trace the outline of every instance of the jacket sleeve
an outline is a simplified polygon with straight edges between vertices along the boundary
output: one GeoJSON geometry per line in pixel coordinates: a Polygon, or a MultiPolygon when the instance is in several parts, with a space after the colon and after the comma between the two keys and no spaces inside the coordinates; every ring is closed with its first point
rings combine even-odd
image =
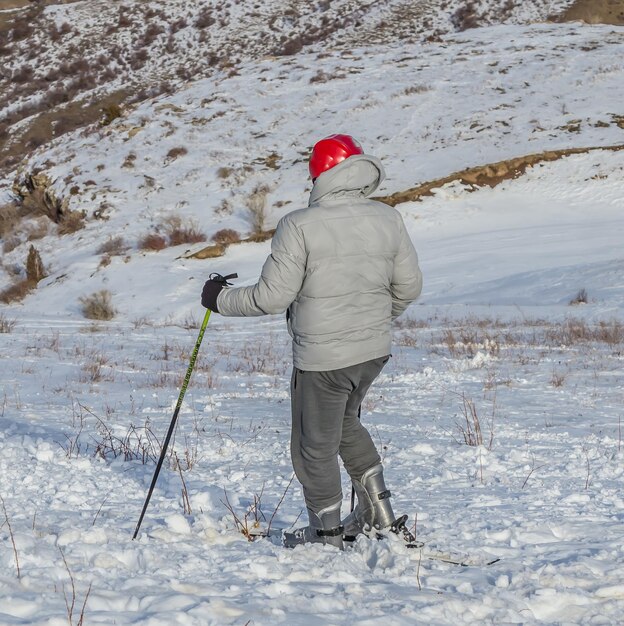
{"type": "Polygon", "coordinates": [[[306,254],[303,235],[288,215],[280,220],[272,240],[271,251],[264,264],[258,282],[254,285],[237,288],[226,288],[221,291],[217,300],[217,306],[219,313],[225,316],[255,316],[280,313],[284,312],[294,300],[301,289],[306,269],[306,254]]]}
{"type": "Polygon", "coordinates": [[[398,251],[394,261],[394,266],[391,284],[392,308],[392,319],[396,318],[403,313],[410,303],[417,299],[422,289],[422,274],[418,262],[418,256],[401,217],[399,215],[400,239],[398,251]]]}

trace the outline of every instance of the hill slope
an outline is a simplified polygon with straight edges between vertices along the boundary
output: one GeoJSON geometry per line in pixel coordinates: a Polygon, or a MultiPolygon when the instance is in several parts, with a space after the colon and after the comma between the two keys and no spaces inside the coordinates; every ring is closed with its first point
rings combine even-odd
{"type": "MultiPolygon", "coordinates": [[[[175,94],[146,102],[105,128],[92,125],[86,133],[61,140],[35,157],[22,174],[37,170],[52,179],[57,197],[68,199],[70,210],[86,213],[86,228],[58,239],[53,225],[37,245],[49,275],[25,301],[27,307],[41,307],[60,315],[79,315],[78,297],[88,291],[111,290],[123,316],[154,315],[161,320],[193,302],[204,275],[228,265],[240,270],[241,257],[263,257],[269,244],[230,248],[223,260],[202,262],[177,258],[207,244],[182,245],[155,253],[138,250],[143,236],[164,231],[176,218],[211,237],[220,229],[233,229],[246,237],[253,229],[249,207],[254,197],[265,205],[266,228],[273,227],[282,214],[306,202],[306,159],[311,142],[338,129],[361,137],[367,150],[382,158],[389,175],[379,193],[399,191],[463,168],[548,149],[619,144],[624,140],[623,82],[621,68],[612,62],[624,52],[619,31],[610,28],[545,25],[530,27],[493,27],[450,36],[442,43],[401,45],[313,55],[245,63],[234,76],[221,75],[192,83],[175,94]],[[112,238],[122,236],[124,252],[103,266],[101,249],[112,238]],[[158,271],[158,282],[143,278],[149,271],[158,271]],[[135,294],[140,284],[146,297],[136,301],[135,294]]],[[[13,240],[3,257],[5,286],[14,280],[14,271],[22,272],[29,245],[25,229],[21,239],[13,240]]],[[[248,280],[259,270],[250,268],[242,275],[248,280]]]]}

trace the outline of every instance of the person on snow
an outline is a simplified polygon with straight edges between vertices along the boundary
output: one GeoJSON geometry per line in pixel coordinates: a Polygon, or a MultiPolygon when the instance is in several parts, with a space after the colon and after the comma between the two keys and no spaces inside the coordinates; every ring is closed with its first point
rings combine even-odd
{"type": "Polygon", "coordinates": [[[348,135],[335,134],[320,141],[313,147],[309,168],[313,184],[308,206],[285,215],[279,222],[272,240],[270,256],[266,260],[256,285],[227,289],[219,276],[204,283],[201,305],[224,316],[257,316],[285,312],[293,349],[293,369],[291,381],[291,405],[292,413],[291,454],[294,470],[303,490],[310,525],[284,536],[286,546],[307,542],[319,542],[343,549],[343,538],[353,540],[362,530],[384,529],[407,533],[404,525],[407,515],[397,520],[391,506],[380,457],[370,435],[359,419],[359,410],[365,394],[391,356],[391,324],[421,293],[422,281],[417,254],[398,211],[385,204],[368,199],[386,176],[380,160],[364,153],[359,143],[348,135]],[[341,521],[342,490],[338,455],[350,477],[358,500],[354,511],[341,521]]]}

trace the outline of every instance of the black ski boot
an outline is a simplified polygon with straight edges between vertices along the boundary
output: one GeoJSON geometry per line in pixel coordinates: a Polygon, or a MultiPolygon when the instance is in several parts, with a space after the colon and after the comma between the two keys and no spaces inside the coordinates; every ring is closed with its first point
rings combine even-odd
{"type": "Polygon", "coordinates": [[[340,519],[340,511],[341,501],[316,513],[308,508],[309,525],[303,528],[298,529],[293,532],[285,532],[283,536],[283,546],[292,548],[305,543],[320,543],[334,546],[343,551],[343,536],[344,528],[341,524],[340,519]]]}

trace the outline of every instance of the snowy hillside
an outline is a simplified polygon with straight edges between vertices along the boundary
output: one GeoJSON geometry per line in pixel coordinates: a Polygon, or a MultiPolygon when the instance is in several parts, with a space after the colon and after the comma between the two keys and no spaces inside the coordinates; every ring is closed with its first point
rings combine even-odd
{"type": "MultiPolygon", "coordinates": [[[[11,232],[3,227],[0,292],[24,281],[29,247],[36,246],[47,274],[28,295],[0,304],[0,626],[19,624],[278,625],[620,624],[624,605],[623,524],[624,243],[624,29],[618,27],[544,24],[496,26],[440,36],[329,51],[312,46],[291,57],[243,59],[235,71],[223,70],[127,109],[107,127],[94,124],[42,148],[2,182],[0,208],[9,206],[15,178],[24,187],[31,173],[52,182],[53,195],[23,192],[29,213],[11,232]],[[280,217],[308,200],[307,157],[313,141],[334,131],[351,133],[383,161],[389,175],[378,195],[385,196],[471,167],[549,150],[592,149],[536,165],[489,188],[453,182],[418,200],[398,205],[419,253],[425,281],[422,296],[396,324],[393,357],[364,402],[362,415],[381,453],[397,512],[410,515],[409,525],[425,546],[408,552],[399,541],[362,539],[343,553],[317,545],[284,550],[276,537],[248,542],[240,527],[296,528],[304,523],[303,500],[289,460],[289,340],[282,316],[250,319],[211,317],[171,449],[137,541],[132,536],[198,332],[201,285],[210,272],[239,272],[238,285],[255,281],[271,242],[233,243],[213,259],[184,258],[212,244],[211,237],[225,228],[245,237],[274,227],[280,217]],[[109,321],[86,320],[80,299],[105,289],[117,314],[109,321]],[[147,250],[145,236],[170,238],[176,224],[205,235],[206,240],[147,250]],[[43,206],[77,217],[75,231],[36,212],[43,206]],[[264,228],[253,223],[259,206],[264,208],[264,228]]],[[[366,3],[369,13],[405,10],[406,2],[366,3]]],[[[349,511],[350,485],[343,474],[343,514],[349,511]]],[[[516,21],[534,19],[511,2],[516,21]]],[[[318,3],[338,11],[346,2],[318,3]]],[[[456,12],[461,3],[448,2],[445,11],[456,12]]],[[[493,3],[479,3],[483,15],[493,3]]]]}
{"type": "Polygon", "coordinates": [[[529,23],[555,17],[572,4],[572,0],[482,0],[470,3],[464,0],[395,0],[380,2],[348,0],[288,0],[219,2],[171,0],[164,2],[85,0],[65,3],[37,2],[24,9],[25,2],[6,0],[0,4],[0,144],[0,171],[16,166],[33,149],[52,138],[103,118],[102,110],[124,103],[141,101],[156,94],[174,92],[184,83],[224,71],[233,72],[246,61],[274,56],[291,56],[308,47],[326,50],[349,50],[355,47],[437,39],[441,34],[496,23],[529,23]]]}
{"type": "MultiPolygon", "coordinates": [[[[42,150],[22,172],[39,171],[54,181],[58,197],[68,199],[71,211],[86,212],[86,228],[58,239],[53,230],[37,244],[48,275],[25,301],[27,307],[45,307],[49,314],[80,316],[79,297],[104,288],[110,291],[122,318],[148,317],[154,320],[190,313],[205,275],[228,267],[239,272],[243,280],[253,279],[259,270],[257,259],[267,254],[269,243],[229,247],[225,258],[209,261],[179,259],[190,250],[187,244],[153,253],[137,250],[144,235],[163,231],[172,218],[194,225],[210,239],[219,229],[234,229],[244,238],[253,230],[248,204],[255,191],[265,186],[267,228],[274,227],[280,216],[305,202],[309,184],[305,159],[314,140],[338,129],[361,138],[367,150],[381,158],[389,175],[379,194],[403,190],[463,168],[550,149],[624,144],[624,92],[621,67],[612,60],[624,55],[621,32],[612,28],[544,25],[530,28],[500,27],[472,31],[446,39],[444,43],[364,49],[330,55],[300,55],[296,59],[270,60],[245,64],[238,75],[197,81],[176,94],[145,103],[104,129],[93,125],[85,135],[60,139],[54,147],[42,150]],[[98,251],[112,237],[123,237],[123,252],[104,265],[98,251]],[[158,281],[144,279],[145,274],[158,270],[158,281]]],[[[5,285],[15,280],[32,242],[24,235],[3,255],[5,285]]],[[[432,198],[421,205],[426,213],[441,204],[432,198]]],[[[407,221],[416,241],[421,239],[417,222],[407,221]]],[[[537,197],[551,194],[552,184],[535,191],[537,197]]],[[[407,205],[400,208],[407,216],[422,209],[407,205]]],[[[473,203],[473,195],[459,193],[459,202],[473,203]]],[[[191,251],[204,247],[208,242],[190,247],[191,251]]],[[[556,186],[565,195],[570,187],[556,186]]]]}

